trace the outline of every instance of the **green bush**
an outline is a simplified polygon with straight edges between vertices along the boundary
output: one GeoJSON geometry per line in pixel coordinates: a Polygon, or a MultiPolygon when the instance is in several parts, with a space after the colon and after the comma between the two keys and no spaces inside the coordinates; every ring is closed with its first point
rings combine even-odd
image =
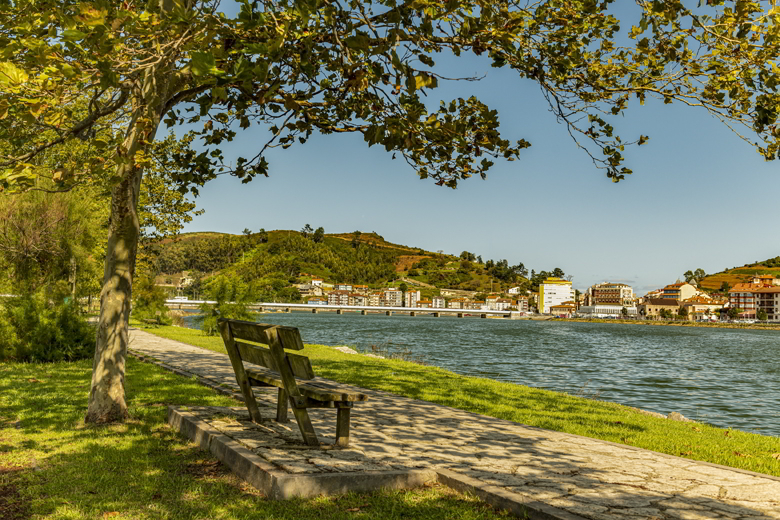
{"type": "Polygon", "coordinates": [[[238,277],[220,275],[207,284],[207,298],[217,301],[216,305],[206,304],[200,305],[202,314],[198,319],[201,323],[201,329],[205,334],[210,336],[219,334],[217,321],[220,317],[234,319],[250,320],[252,316],[246,305],[254,300],[254,291],[238,277]]]}
{"type": "Polygon", "coordinates": [[[4,299],[0,304],[0,360],[9,360],[33,362],[73,361],[92,357],[95,346],[95,331],[78,312],[77,305],[63,302],[63,298],[50,298],[42,291],[29,295],[4,299]]]}
{"type": "Polygon", "coordinates": [[[170,325],[173,321],[169,316],[169,309],[165,306],[166,296],[165,290],[155,284],[153,279],[148,277],[141,277],[136,280],[133,289],[133,298],[132,317],[139,320],[156,320],[158,324],[165,325],[170,325]]]}

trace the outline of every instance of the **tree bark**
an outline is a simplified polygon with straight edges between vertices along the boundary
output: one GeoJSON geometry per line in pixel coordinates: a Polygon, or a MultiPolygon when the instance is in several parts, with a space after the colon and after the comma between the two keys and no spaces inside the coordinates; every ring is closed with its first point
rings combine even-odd
{"type": "Polygon", "coordinates": [[[128,342],[128,328],[131,305],[132,286],[140,231],[140,225],[137,211],[143,168],[136,161],[136,153],[148,151],[162,116],[167,82],[149,72],[134,97],[133,115],[130,121],[120,156],[124,161],[117,166],[116,174],[120,180],[112,190],[111,212],[95,352],[89,401],[85,422],[98,424],[121,421],[128,417],[124,381],[128,342]]]}

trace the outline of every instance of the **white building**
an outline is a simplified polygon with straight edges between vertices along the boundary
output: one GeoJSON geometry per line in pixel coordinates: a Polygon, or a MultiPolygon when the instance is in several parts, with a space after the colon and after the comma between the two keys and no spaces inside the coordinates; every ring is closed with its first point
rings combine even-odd
{"type": "Polygon", "coordinates": [[[583,317],[602,318],[619,318],[624,316],[629,317],[637,317],[637,306],[610,305],[606,304],[598,304],[600,305],[582,306],[577,310],[576,314],[583,317]],[[627,314],[623,316],[623,310],[625,307],[627,314]]]}
{"type": "Polygon", "coordinates": [[[544,282],[539,285],[539,294],[538,309],[540,313],[546,314],[550,313],[550,307],[556,305],[560,305],[566,302],[575,301],[575,293],[571,281],[564,280],[556,277],[548,277],[544,282]]]}
{"type": "Polygon", "coordinates": [[[404,306],[407,307],[413,307],[411,308],[417,307],[417,303],[420,299],[420,290],[407,290],[404,295],[404,306]]]}
{"type": "Polygon", "coordinates": [[[398,307],[402,307],[404,302],[403,295],[402,291],[396,288],[389,288],[384,290],[383,295],[382,302],[382,306],[398,307]]]}
{"type": "Polygon", "coordinates": [[[446,299],[440,296],[434,296],[432,299],[432,307],[435,308],[446,308],[446,299]]]}

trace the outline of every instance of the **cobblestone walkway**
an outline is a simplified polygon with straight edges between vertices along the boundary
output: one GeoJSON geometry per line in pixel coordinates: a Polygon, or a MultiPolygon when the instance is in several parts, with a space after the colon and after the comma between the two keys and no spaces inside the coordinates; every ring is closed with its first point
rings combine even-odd
{"type": "MultiPolygon", "coordinates": [[[[580,517],[594,520],[609,519],[780,519],[780,479],[563,433],[545,430],[377,391],[364,390],[370,401],[357,404],[353,411],[350,451],[334,457],[324,450],[315,455],[309,450],[283,450],[271,445],[256,444],[252,449],[263,458],[292,472],[329,471],[388,468],[425,468],[450,470],[511,493],[522,502],[541,502],[580,517]]],[[[238,389],[228,356],[131,329],[131,350],[223,386],[238,389]]],[[[335,414],[322,410],[311,410],[313,423],[322,439],[332,443],[335,436],[335,414]]],[[[275,404],[276,393],[258,389],[258,397],[270,406],[275,404]]],[[[293,421],[283,435],[299,435],[293,421]]]]}

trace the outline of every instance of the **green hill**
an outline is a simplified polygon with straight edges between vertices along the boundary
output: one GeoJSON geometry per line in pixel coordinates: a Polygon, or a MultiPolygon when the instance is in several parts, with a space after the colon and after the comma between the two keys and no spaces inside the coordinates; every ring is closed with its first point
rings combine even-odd
{"type": "Polygon", "coordinates": [[[734,267],[715,274],[708,275],[699,282],[700,287],[709,290],[719,290],[724,282],[731,287],[738,283],[748,282],[754,275],[771,275],[780,278],[780,256],[751,264],[746,264],[740,267],[734,267]]]}
{"type": "Polygon", "coordinates": [[[185,271],[193,272],[197,282],[191,291],[202,291],[202,285],[221,273],[253,285],[262,298],[294,299],[298,291],[291,285],[309,282],[313,276],[321,278],[327,283],[341,283],[360,284],[375,288],[398,286],[402,283],[420,288],[424,297],[435,295],[443,288],[499,293],[511,286],[529,282],[504,261],[479,263],[473,254],[466,255],[470,260],[387,241],[376,233],[347,233],[314,235],[288,229],[242,235],[208,232],[186,233],[174,239],[166,239],[150,246],[145,252],[155,275],[172,275],[185,271]]]}

